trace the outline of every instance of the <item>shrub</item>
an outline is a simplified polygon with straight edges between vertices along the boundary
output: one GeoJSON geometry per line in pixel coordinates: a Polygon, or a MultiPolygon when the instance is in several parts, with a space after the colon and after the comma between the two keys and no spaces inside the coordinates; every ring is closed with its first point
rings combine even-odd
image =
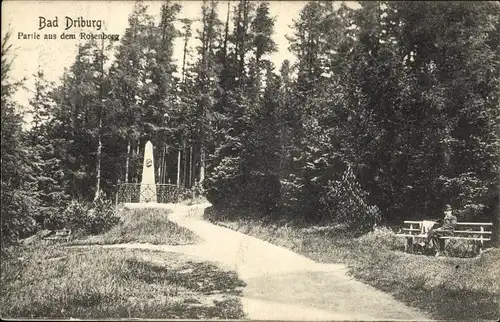
{"type": "Polygon", "coordinates": [[[238,205],[250,210],[254,210],[258,212],[270,212],[276,209],[279,203],[281,186],[280,188],[280,182],[276,175],[265,173],[255,172],[246,177],[240,185],[238,193],[238,205]]]}
{"type": "Polygon", "coordinates": [[[280,205],[282,210],[291,212],[295,212],[298,207],[299,202],[300,204],[301,195],[303,195],[303,182],[300,178],[293,174],[289,174],[289,177],[280,181],[281,186],[281,190],[280,205]]]}
{"type": "Polygon", "coordinates": [[[202,184],[198,182],[196,182],[196,184],[191,188],[191,192],[194,197],[198,197],[206,195],[205,194],[205,190],[202,184]]]}
{"type": "Polygon", "coordinates": [[[401,240],[397,237],[393,230],[387,227],[377,227],[373,230],[359,237],[357,240],[362,246],[368,246],[378,248],[384,248],[394,250],[400,248],[401,244],[401,240]]]}
{"type": "MultiPolygon", "coordinates": [[[[210,176],[205,179],[203,183],[203,187],[206,191],[206,198],[215,208],[245,208],[253,210],[266,212],[275,210],[279,204],[281,184],[277,175],[267,171],[256,170],[251,167],[244,166],[245,162],[241,157],[230,157],[226,156],[221,158],[217,165],[213,169],[210,176]]],[[[218,154],[224,154],[229,152],[222,152],[223,148],[218,154]]],[[[225,147],[226,150],[231,148],[225,147]]]]}
{"type": "Polygon", "coordinates": [[[350,167],[348,167],[343,176],[341,181],[330,181],[325,194],[321,199],[322,204],[332,210],[336,220],[347,225],[351,231],[357,233],[370,231],[381,219],[381,215],[378,207],[369,205],[366,203],[367,194],[361,187],[357,181],[350,167]]]}
{"type": "Polygon", "coordinates": [[[79,230],[86,231],[86,225],[88,224],[87,219],[87,215],[90,210],[89,204],[81,201],[73,200],[66,209],[63,214],[64,218],[60,220],[63,224],[63,225],[76,231],[79,230]]]}
{"type": "Polygon", "coordinates": [[[81,202],[77,201],[72,201],[64,213],[66,226],[76,231],[80,231],[86,234],[97,234],[102,233],[108,230],[119,222],[120,218],[116,215],[114,207],[112,202],[106,199],[104,194],[92,203],[81,202]]]}
{"type": "Polygon", "coordinates": [[[478,254],[477,253],[474,249],[473,245],[470,241],[464,240],[459,240],[451,239],[446,241],[446,245],[445,250],[447,256],[456,257],[466,258],[470,257],[474,257],[478,254]]]}
{"type": "Polygon", "coordinates": [[[69,205],[59,207],[46,207],[45,209],[41,209],[41,215],[37,219],[39,228],[52,230],[61,228],[65,225],[66,221],[65,210],[69,205]]]}
{"type": "MultiPolygon", "coordinates": [[[[13,189],[8,191],[2,181],[1,198],[1,238],[2,246],[5,246],[15,244],[22,238],[26,237],[36,231],[36,222],[33,215],[38,206],[37,200],[32,196],[31,192],[20,189],[15,190],[13,189]]],[[[2,247],[2,255],[3,253],[4,247],[2,247]]]]}
{"type": "Polygon", "coordinates": [[[180,201],[185,201],[183,202],[189,201],[189,203],[194,203],[192,204],[199,202],[203,200],[206,192],[202,184],[198,182],[197,182],[191,188],[187,189],[182,189],[179,196],[180,201]]]}
{"type": "Polygon", "coordinates": [[[495,181],[488,181],[482,180],[475,172],[459,173],[452,177],[439,176],[438,180],[443,186],[443,191],[449,196],[451,196],[450,202],[460,220],[465,221],[480,221],[484,220],[492,215],[493,207],[495,203],[495,195],[492,191],[497,191],[495,181]]]}
{"type": "Polygon", "coordinates": [[[89,219],[90,226],[88,232],[92,234],[98,234],[107,231],[115,225],[119,223],[120,219],[115,213],[115,209],[112,202],[103,196],[94,201],[93,208],[88,213],[90,218],[89,219]]]}
{"type": "Polygon", "coordinates": [[[210,176],[203,181],[203,187],[206,191],[206,198],[214,207],[218,207],[220,205],[228,205],[235,199],[237,187],[240,180],[236,170],[239,162],[239,158],[222,158],[217,166],[212,171],[210,176]]]}

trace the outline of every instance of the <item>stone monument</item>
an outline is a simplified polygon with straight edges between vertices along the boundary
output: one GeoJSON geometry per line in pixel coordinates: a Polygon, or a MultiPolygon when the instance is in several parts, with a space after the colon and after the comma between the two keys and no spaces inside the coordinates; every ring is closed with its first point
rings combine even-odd
{"type": "Polygon", "coordinates": [[[157,203],[157,196],[155,178],[154,164],[153,151],[153,146],[151,142],[147,141],[144,152],[144,158],[142,176],[142,180],[140,188],[140,203],[150,203],[148,202],[157,203]]]}

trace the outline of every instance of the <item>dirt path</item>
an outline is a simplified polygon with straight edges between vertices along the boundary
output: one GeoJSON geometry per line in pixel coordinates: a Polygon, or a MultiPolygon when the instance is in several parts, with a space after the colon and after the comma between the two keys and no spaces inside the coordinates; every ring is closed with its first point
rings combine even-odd
{"type": "Polygon", "coordinates": [[[242,300],[245,311],[250,319],[299,320],[425,320],[429,319],[426,315],[395,300],[392,296],[355,280],[347,275],[345,266],[338,264],[321,264],[286,249],[238,232],[206,222],[202,218],[203,211],[208,205],[187,206],[169,204],[164,207],[174,210],[169,218],[178,224],[191,230],[200,236],[205,241],[199,245],[175,246],[137,244],[113,245],[108,247],[144,248],[178,252],[204,260],[215,262],[223,267],[237,271],[240,277],[247,283],[242,300]]]}

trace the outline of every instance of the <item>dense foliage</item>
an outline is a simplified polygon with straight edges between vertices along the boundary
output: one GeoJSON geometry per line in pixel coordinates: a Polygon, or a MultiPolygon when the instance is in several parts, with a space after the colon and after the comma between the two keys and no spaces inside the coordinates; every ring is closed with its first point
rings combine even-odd
{"type": "Polygon", "coordinates": [[[22,81],[11,80],[10,74],[12,66],[12,60],[8,58],[12,50],[9,44],[10,32],[2,41],[1,54],[1,121],[1,205],[2,227],[2,242],[10,243],[32,232],[37,227],[32,215],[40,203],[37,195],[35,171],[39,160],[37,156],[26,141],[25,134],[22,129],[22,116],[19,112],[19,108],[12,97],[18,87],[22,85],[22,81]]]}
{"type": "MultiPolygon", "coordinates": [[[[191,31],[192,21],[178,18],[181,7],[168,1],[162,6],[158,22],[142,2],[138,2],[129,17],[129,26],[118,44],[89,42],[80,47],[74,63],[66,72],[57,88],[43,82],[43,73],[37,73],[37,93],[31,103],[35,122],[29,131],[24,131],[11,93],[17,85],[8,79],[10,62],[2,58],[2,232],[13,238],[34,225],[30,219],[47,223],[71,199],[97,199],[101,190],[111,195],[118,180],[139,183],[144,142],[153,141],[158,183],[175,183],[201,192],[202,186],[210,202],[217,208],[229,208],[268,216],[283,215],[306,222],[337,221],[363,232],[382,220],[399,222],[405,218],[439,218],[443,204],[450,203],[461,220],[499,222],[500,40],[500,5],[494,2],[415,2],[395,1],[363,2],[355,9],[329,1],[307,2],[293,24],[288,49],[296,55],[296,62],[283,61],[280,67],[274,66],[269,57],[278,50],[273,38],[275,19],[271,16],[269,3],[241,0],[221,18],[215,1],[203,1],[198,29],[191,31]],[[173,59],[173,40],[181,36],[184,46],[183,60],[177,66],[173,59]],[[193,37],[198,42],[194,52],[189,50],[193,37]]],[[[9,48],[4,39],[1,54],[9,48]]]]}

